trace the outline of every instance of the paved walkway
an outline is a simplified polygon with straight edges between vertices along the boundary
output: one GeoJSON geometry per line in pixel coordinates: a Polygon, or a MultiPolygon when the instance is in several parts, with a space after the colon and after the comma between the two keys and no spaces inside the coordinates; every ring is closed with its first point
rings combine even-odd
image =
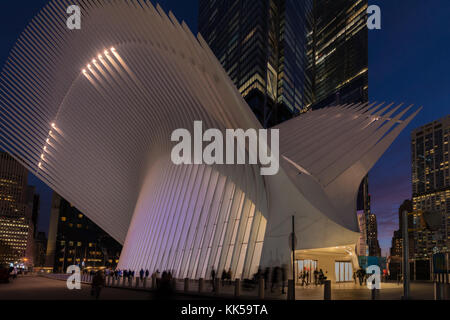
{"type": "MultiPolygon", "coordinates": [[[[7,284],[0,284],[0,300],[93,300],[90,294],[90,284],[82,284],[82,290],[68,290],[65,281],[51,279],[40,276],[23,276],[7,284]]],[[[371,300],[371,292],[365,287],[361,287],[352,283],[332,284],[332,300],[371,300]]],[[[142,289],[138,290],[119,288],[113,288],[107,287],[102,290],[101,296],[101,300],[146,300],[156,298],[151,291],[142,289]]],[[[323,286],[316,286],[312,285],[307,287],[296,287],[296,298],[299,300],[323,300],[323,286]]],[[[411,283],[411,296],[417,300],[429,300],[433,299],[433,283],[411,283]]],[[[400,300],[403,293],[403,287],[394,283],[382,283],[382,287],[377,298],[383,300],[400,300]]],[[[205,292],[201,294],[197,293],[198,289],[198,285],[195,281],[190,284],[191,295],[178,294],[174,297],[177,299],[212,299],[211,287],[209,283],[205,283],[205,292]]],[[[232,298],[234,294],[234,285],[226,285],[221,287],[221,294],[214,297],[217,299],[232,298]]],[[[275,289],[272,294],[270,288],[265,293],[265,299],[286,300],[286,295],[281,294],[281,289],[275,289]]],[[[242,288],[241,293],[243,299],[257,299],[257,288],[250,289],[242,288]]],[[[181,291],[185,288],[183,281],[177,281],[177,290],[181,291]]]]}
{"type": "MultiPolygon", "coordinates": [[[[332,286],[332,300],[372,300],[372,293],[367,287],[352,283],[346,283],[338,284],[334,283],[332,286]]],[[[324,296],[324,290],[323,286],[308,285],[304,287],[300,286],[296,286],[296,300],[323,300],[324,296]]],[[[392,283],[381,283],[381,288],[377,296],[377,300],[400,300],[403,294],[403,288],[402,284],[392,283]]],[[[434,290],[432,282],[425,282],[423,283],[412,283],[410,288],[413,299],[422,300],[430,300],[434,299],[434,290]]],[[[272,293],[269,286],[265,293],[265,299],[286,300],[286,294],[281,294],[281,289],[277,288],[272,293]]],[[[243,287],[240,294],[245,298],[257,298],[258,294],[257,288],[247,290],[243,287]]],[[[234,293],[234,285],[226,285],[221,287],[220,293],[231,297],[234,293]]],[[[195,283],[190,283],[190,290],[196,292],[199,286],[195,283]]],[[[184,283],[178,280],[177,289],[181,291],[184,287],[184,283]]],[[[209,283],[205,287],[205,291],[209,292],[213,291],[209,283]]]]}

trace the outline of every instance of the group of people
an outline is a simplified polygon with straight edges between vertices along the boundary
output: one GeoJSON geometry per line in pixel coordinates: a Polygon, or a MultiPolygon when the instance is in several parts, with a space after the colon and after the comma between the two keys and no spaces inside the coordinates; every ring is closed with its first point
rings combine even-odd
{"type": "Polygon", "coordinates": [[[232,273],[231,268],[227,271],[224,269],[221,276],[222,284],[222,286],[224,286],[226,281],[229,283],[227,284],[231,284],[232,280],[232,273]]]}
{"type": "Polygon", "coordinates": [[[360,286],[361,286],[366,282],[367,278],[367,274],[365,269],[361,268],[359,269],[353,273],[353,278],[356,285],[356,280],[358,277],[360,286]]]}
{"type": "MultiPolygon", "coordinates": [[[[323,285],[325,281],[327,278],[324,273],[322,269],[317,270],[317,269],[312,272],[314,283],[314,285],[323,285]]],[[[304,271],[299,273],[299,279],[301,283],[302,286],[308,286],[312,281],[311,277],[311,273],[307,270],[304,271]]]]}
{"type": "MultiPolygon", "coordinates": [[[[119,270],[121,269],[111,270],[107,269],[105,272],[101,271],[90,271],[90,274],[93,276],[92,281],[91,295],[98,299],[100,295],[101,290],[105,285],[106,280],[106,276],[111,276],[117,280],[121,278],[126,279],[133,279],[135,276],[135,270],[119,270]]],[[[168,298],[172,293],[174,289],[173,277],[171,271],[163,271],[162,274],[157,269],[151,276],[155,279],[156,287],[156,291],[157,297],[161,297],[168,298]]],[[[141,281],[148,278],[151,273],[147,270],[140,269],[139,273],[139,277],[141,281]]]]}

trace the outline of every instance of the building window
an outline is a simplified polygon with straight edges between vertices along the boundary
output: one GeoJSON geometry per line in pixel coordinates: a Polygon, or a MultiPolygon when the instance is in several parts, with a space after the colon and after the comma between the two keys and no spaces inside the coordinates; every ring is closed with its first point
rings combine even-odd
{"type": "Polygon", "coordinates": [[[67,219],[66,217],[61,217],[61,221],[65,222],[67,219]]]}

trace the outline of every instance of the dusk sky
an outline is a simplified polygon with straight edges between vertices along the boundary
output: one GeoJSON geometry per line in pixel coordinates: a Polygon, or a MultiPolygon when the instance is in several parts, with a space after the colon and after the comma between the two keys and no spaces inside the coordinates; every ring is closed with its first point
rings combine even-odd
{"type": "MultiPolygon", "coordinates": [[[[450,1],[446,0],[382,0],[369,2],[380,5],[382,12],[382,30],[369,31],[369,89],[371,101],[401,102],[425,107],[421,113],[399,137],[372,170],[369,177],[372,211],[377,215],[380,244],[385,255],[389,247],[393,231],[398,227],[398,206],[406,199],[411,197],[410,133],[414,128],[440,118],[450,113],[450,30],[448,22],[450,11],[450,1]]],[[[4,64],[16,40],[33,17],[48,1],[42,0],[5,0],[0,2],[0,20],[2,24],[0,31],[0,66],[4,64]]],[[[185,20],[195,34],[197,30],[197,0],[186,1],[176,0],[161,0],[160,4],[166,11],[172,10],[179,20],[185,20]]],[[[39,223],[39,230],[47,231],[48,227],[52,191],[36,178],[31,177],[29,183],[38,187],[38,191],[41,195],[41,215],[39,223]]]]}

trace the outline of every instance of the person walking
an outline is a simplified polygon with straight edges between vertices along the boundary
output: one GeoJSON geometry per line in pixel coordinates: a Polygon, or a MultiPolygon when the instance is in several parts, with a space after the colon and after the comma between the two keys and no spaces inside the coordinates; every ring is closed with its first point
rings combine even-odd
{"type": "Polygon", "coordinates": [[[139,273],[140,279],[142,281],[144,277],[144,271],[142,268],[139,273]]]}
{"type": "Polygon", "coordinates": [[[216,289],[215,286],[216,273],[214,267],[211,268],[211,273],[210,273],[212,281],[212,292],[215,292],[216,289]]]}
{"type": "Polygon", "coordinates": [[[150,270],[146,269],[145,274],[145,278],[148,278],[149,276],[149,271],[150,270]]]}
{"type": "Polygon", "coordinates": [[[224,269],[221,276],[222,286],[224,286],[225,281],[227,277],[227,273],[225,269],[224,269]]]}
{"type": "Polygon", "coordinates": [[[232,272],[230,267],[227,273],[228,284],[231,285],[232,281],[232,272]]]}
{"type": "Polygon", "coordinates": [[[314,283],[316,287],[318,284],[318,273],[317,269],[315,270],[314,271],[314,283]]]}
{"type": "Polygon", "coordinates": [[[105,278],[102,271],[97,271],[92,281],[92,284],[91,295],[96,297],[94,298],[97,300],[99,299],[101,290],[104,285],[105,287],[105,278]]]}
{"type": "Polygon", "coordinates": [[[285,265],[283,265],[281,269],[281,282],[282,290],[282,294],[285,294],[285,287],[287,280],[287,266],[285,265]]]}
{"type": "Polygon", "coordinates": [[[267,288],[267,284],[269,280],[270,270],[269,266],[268,268],[267,266],[264,273],[264,285],[265,289],[264,287],[265,291],[267,288]]]}
{"type": "Polygon", "coordinates": [[[279,278],[279,267],[277,266],[273,269],[272,273],[271,286],[271,290],[272,294],[274,292],[274,288],[278,286],[279,278]]]}

